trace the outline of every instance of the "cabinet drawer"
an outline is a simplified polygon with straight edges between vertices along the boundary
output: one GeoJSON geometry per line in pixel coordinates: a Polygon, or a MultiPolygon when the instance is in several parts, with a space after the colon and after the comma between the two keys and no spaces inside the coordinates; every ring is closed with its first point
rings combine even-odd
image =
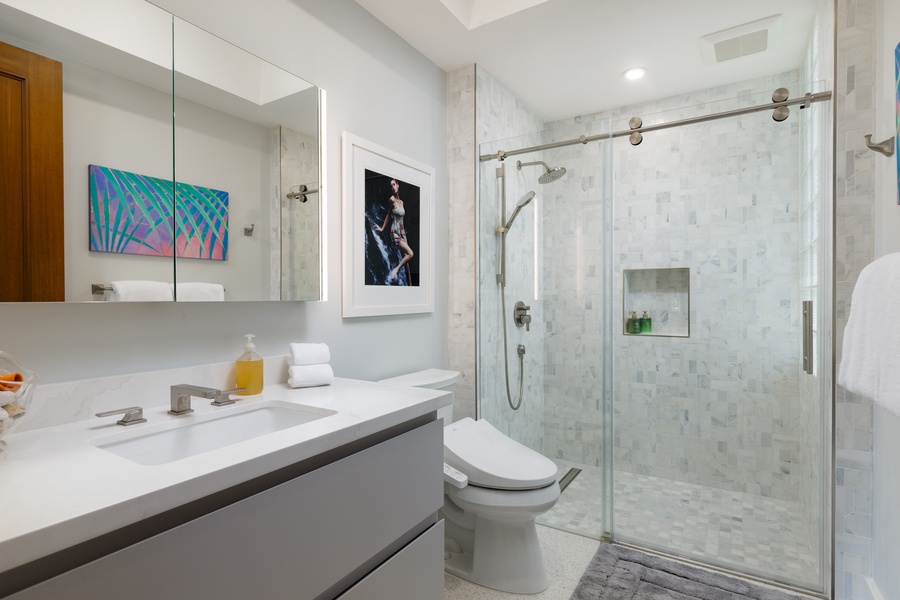
{"type": "Polygon", "coordinates": [[[199,597],[228,599],[267,598],[311,599],[338,589],[347,577],[412,530],[433,519],[443,500],[442,466],[443,456],[441,422],[435,421],[316,470],[10,596],[14,600],[125,598],[132,600],[199,597]]]}
{"type": "Polygon", "coordinates": [[[444,573],[443,569],[444,539],[444,522],[442,520],[429,529],[338,598],[337,600],[365,600],[380,599],[403,600],[438,600],[444,598],[444,573]]]}

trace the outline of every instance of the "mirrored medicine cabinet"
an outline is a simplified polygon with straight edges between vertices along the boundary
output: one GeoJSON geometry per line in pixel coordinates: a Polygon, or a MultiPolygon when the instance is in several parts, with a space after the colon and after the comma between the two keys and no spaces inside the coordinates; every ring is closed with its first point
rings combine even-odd
{"type": "Polygon", "coordinates": [[[0,5],[0,67],[4,113],[3,123],[23,123],[18,128],[7,127],[6,143],[0,144],[3,172],[11,174],[2,190],[4,213],[12,216],[5,226],[21,232],[0,245],[0,260],[7,278],[22,283],[2,292],[0,301],[106,302],[116,299],[111,282],[141,281],[167,285],[174,300],[207,299],[234,301],[317,300],[321,298],[322,211],[319,88],[143,0],[1,0],[0,5]],[[220,288],[220,297],[189,298],[188,288],[220,288]],[[58,63],[57,83],[46,83],[41,65],[58,63]],[[16,75],[17,67],[38,64],[28,75],[16,75]]]}

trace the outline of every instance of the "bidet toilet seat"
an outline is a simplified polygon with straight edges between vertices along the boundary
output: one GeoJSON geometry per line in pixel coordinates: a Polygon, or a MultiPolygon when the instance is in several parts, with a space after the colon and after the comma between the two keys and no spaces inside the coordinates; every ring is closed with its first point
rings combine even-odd
{"type": "Polygon", "coordinates": [[[463,510],[494,519],[509,520],[533,520],[554,506],[560,495],[560,489],[555,480],[552,484],[541,488],[526,490],[501,490],[469,485],[460,489],[445,484],[445,493],[453,504],[463,510]]]}
{"type": "Polygon", "coordinates": [[[556,483],[557,467],[551,460],[504,435],[484,419],[476,420],[467,417],[444,427],[444,462],[468,476],[469,485],[498,490],[533,490],[546,487],[556,483]]]}

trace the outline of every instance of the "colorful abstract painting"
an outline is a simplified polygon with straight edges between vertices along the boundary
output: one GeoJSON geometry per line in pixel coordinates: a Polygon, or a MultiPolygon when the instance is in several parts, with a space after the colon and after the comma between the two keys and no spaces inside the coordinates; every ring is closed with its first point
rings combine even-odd
{"type": "Polygon", "coordinates": [[[90,251],[215,260],[227,260],[228,240],[228,192],[177,182],[174,187],[172,181],[94,165],[89,165],[90,251]]]}

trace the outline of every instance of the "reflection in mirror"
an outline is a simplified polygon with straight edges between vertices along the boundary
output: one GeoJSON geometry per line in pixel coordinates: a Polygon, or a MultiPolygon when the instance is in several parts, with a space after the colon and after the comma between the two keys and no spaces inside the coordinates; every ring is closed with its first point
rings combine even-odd
{"type": "Polygon", "coordinates": [[[175,152],[176,180],[180,183],[227,192],[227,203],[216,207],[205,201],[210,194],[177,193],[178,230],[182,233],[176,258],[177,301],[191,300],[193,290],[181,285],[185,282],[221,285],[228,300],[314,300],[320,297],[319,273],[320,205],[318,194],[306,193],[306,201],[291,192],[301,189],[318,190],[319,172],[318,131],[318,90],[305,81],[242,50],[176,17],[174,22],[175,152]]]}
{"type": "MultiPolygon", "coordinates": [[[[61,62],[63,78],[62,97],[63,199],[57,199],[56,213],[64,208],[64,238],[65,301],[104,301],[131,297],[110,292],[114,282],[140,280],[154,283],[148,300],[163,299],[161,282],[180,300],[315,300],[320,298],[320,195],[309,193],[305,203],[288,198],[292,188],[319,190],[318,90],[310,84],[182,21],[174,21],[171,14],[143,0],[1,0],[0,5],[0,42],[61,62]],[[89,166],[103,177],[89,183],[89,166]],[[210,287],[221,288],[221,296],[210,295],[210,287]],[[85,17],[102,14],[103,19],[85,17]]],[[[29,244],[39,248],[48,234],[44,231],[29,244]]]]}
{"type": "MultiPolygon", "coordinates": [[[[169,283],[173,281],[172,259],[144,256],[136,257],[89,251],[90,217],[88,166],[94,164],[136,172],[172,181],[171,75],[171,17],[164,11],[142,1],[104,2],[104,15],[121,26],[104,26],[96,19],[82,18],[89,12],[81,2],[78,8],[63,2],[43,0],[8,0],[0,6],[0,40],[12,46],[62,63],[62,129],[57,133],[63,140],[62,164],[64,184],[57,209],[64,213],[65,295],[54,300],[93,300],[90,284],[121,279],[144,279],[169,283]]],[[[109,240],[109,222],[116,219],[116,213],[95,213],[94,240],[109,240]]],[[[34,251],[41,238],[26,240],[25,254],[34,251]]],[[[24,173],[43,166],[32,164],[20,167],[24,173]]]]}

